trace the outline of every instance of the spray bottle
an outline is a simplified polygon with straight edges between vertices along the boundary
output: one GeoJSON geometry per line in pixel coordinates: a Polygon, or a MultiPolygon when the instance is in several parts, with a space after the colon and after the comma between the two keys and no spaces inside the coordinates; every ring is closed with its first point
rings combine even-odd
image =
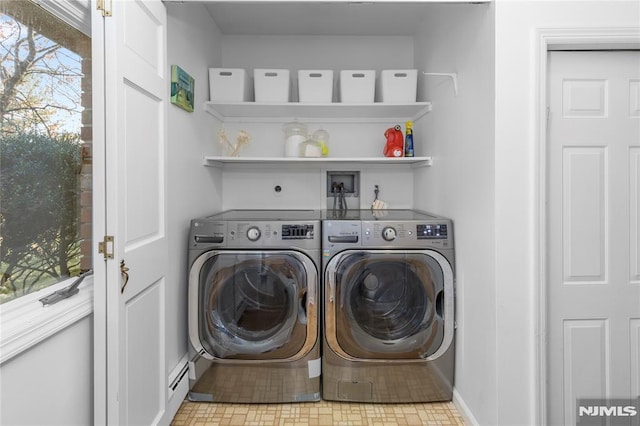
{"type": "Polygon", "coordinates": [[[405,124],[406,130],[405,134],[404,155],[406,157],[414,157],[414,153],[413,134],[412,125],[413,125],[412,121],[407,121],[405,124]]]}

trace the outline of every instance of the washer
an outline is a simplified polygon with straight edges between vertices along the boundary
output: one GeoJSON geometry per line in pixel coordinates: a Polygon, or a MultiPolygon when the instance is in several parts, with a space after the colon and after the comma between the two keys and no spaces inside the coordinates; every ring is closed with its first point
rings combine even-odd
{"type": "Polygon", "coordinates": [[[343,212],[337,215],[332,210],[323,215],[324,327],[323,352],[323,400],[392,403],[442,401],[452,399],[454,372],[454,249],[452,220],[413,210],[390,210],[376,211],[363,210],[343,212]]]}
{"type": "Polygon", "coordinates": [[[190,369],[190,400],[241,403],[275,403],[319,400],[320,396],[319,279],[320,249],[320,212],[311,210],[231,210],[216,215],[192,220],[189,238],[189,273],[188,310],[190,369]]]}

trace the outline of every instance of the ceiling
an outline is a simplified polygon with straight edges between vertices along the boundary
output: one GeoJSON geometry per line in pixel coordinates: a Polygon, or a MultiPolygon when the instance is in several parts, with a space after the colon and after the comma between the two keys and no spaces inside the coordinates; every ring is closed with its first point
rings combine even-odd
{"type": "MultiPolygon", "coordinates": [[[[371,2],[315,1],[294,2],[288,1],[212,1],[184,0],[179,3],[204,3],[223,34],[262,35],[335,35],[358,36],[413,36],[430,11],[441,2],[429,2],[375,1],[371,2]]],[[[449,1],[450,5],[455,6],[456,1],[449,1]]]]}

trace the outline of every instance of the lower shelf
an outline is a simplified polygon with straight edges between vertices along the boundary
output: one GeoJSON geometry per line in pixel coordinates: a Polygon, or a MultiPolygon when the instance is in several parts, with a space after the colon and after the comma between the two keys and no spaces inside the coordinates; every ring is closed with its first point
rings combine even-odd
{"type": "Polygon", "coordinates": [[[350,164],[373,165],[405,165],[414,168],[432,166],[432,157],[405,157],[393,158],[389,157],[345,158],[329,157],[307,158],[285,157],[236,157],[206,156],[204,159],[204,165],[214,167],[225,167],[242,164],[259,165],[272,165],[276,166],[289,165],[315,165],[320,166],[325,165],[350,164]]]}

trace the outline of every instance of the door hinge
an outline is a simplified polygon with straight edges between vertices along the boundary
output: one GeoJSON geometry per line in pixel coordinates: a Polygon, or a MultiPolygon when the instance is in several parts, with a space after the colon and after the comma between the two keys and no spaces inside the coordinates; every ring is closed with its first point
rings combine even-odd
{"type": "Polygon", "coordinates": [[[111,0],[97,0],[97,6],[96,8],[102,12],[102,16],[105,17],[111,17],[112,15],[113,1],[111,0]],[[109,7],[107,10],[107,1],[109,3],[109,7]]]}
{"type": "Polygon", "coordinates": [[[114,258],[114,237],[106,235],[102,241],[98,243],[98,247],[99,253],[103,254],[105,260],[112,259],[114,258]]]}

